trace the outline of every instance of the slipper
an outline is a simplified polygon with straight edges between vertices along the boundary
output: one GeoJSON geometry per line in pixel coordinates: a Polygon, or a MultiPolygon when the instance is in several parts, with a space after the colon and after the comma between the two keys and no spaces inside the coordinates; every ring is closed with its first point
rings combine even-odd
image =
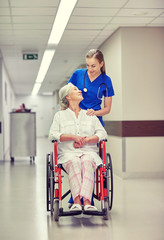
{"type": "Polygon", "coordinates": [[[98,210],[95,206],[89,205],[85,205],[84,207],[84,211],[98,211],[98,210]]]}
{"type": "Polygon", "coordinates": [[[80,204],[73,204],[71,208],[70,207],[70,211],[82,211],[82,208],[80,204]]]}

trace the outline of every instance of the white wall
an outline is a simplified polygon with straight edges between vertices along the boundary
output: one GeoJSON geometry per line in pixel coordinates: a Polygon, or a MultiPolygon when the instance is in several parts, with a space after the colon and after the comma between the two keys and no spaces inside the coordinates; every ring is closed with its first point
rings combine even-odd
{"type": "Polygon", "coordinates": [[[0,133],[0,160],[3,160],[3,144],[4,146],[3,141],[3,109],[2,105],[3,101],[2,92],[2,88],[3,84],[2,79],[2,60],[0,57],[0,117],[1,127],[2,133],[0,133]]]}
{"type": "MultiPolygon", "coordinates": [[[[163,78],[164,74],[164,28],[121,28],[99,48],[103,51],[105,57],[107,73],[111,76],[115,91],[115,95],[113,98],[112,109],[111,113],[103,118],[106,120],[157,120],[164,120],[164,109],[163,105],[164,101],[164,82],[163,78]]],[[[164,137],[152,137],[122,138],[113,136],[109,136],[107,149],[108,149],[112,156],[115,173],[122,177],[160,177],[164,177],[164,154],[163,150],[164,142],[164,137]]]]}
{"type": "Polygon", "coordinates": [[[162,103],[164,103],[164,36],[164,28],[124,28],[120,30],[122,37],[122,76],[123,110],[123,120],[164,120],[164,108],[162,103]]]}
{"type": "Polygon", "coordinates": [[[0,134],[0,160],[9,160],[10,158],[9,154],[10,142],[10,117],[9,113],[10,113],[14,105],[15,97],[13,89],[8,75],[4,64],[2,59],[0,59],[0,99],[1,97],[0,104],[0,120],[2,123],[2,134],[0,134]]]}
{"type": "Polygon", "coordinates": [[[112,81],[115,93],[115,96],[113,97],[112,104],[112,108],[110,114],[103,117],[104,120],[122,120],[123,109],[122,108],[122,38],[121,33],[122,32],[118,31],[113,35],[112,35],[110,39],[106,42],[105,42],[101,48],[101,49],[104,54],[106,71],[106,74],[110,76],[112,81]]]}

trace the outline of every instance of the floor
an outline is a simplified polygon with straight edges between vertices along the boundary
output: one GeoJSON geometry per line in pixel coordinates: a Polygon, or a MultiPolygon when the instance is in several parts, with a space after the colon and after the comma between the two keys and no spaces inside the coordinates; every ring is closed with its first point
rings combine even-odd
{"type": "MultiPolygon", "coordinates": [[[[52,150],[52,145],[45,139],[38,139],[37,144],[37,156],[34,164],[30,164],[29,158],[21,159],[15,159],[14,165],[8,161],[0,163],[0,240],[31,240],[72,239],[88,239],[121,240],[164,240],[164,179],[139,179],[123,180],[114,175],[114,202],[112,211],[110,213],[110,219],[106,221],[101,217],[80,215],[75,217],[61,217],[58,223],[54,221],[49,212],[46,211],[46,182],[45,178],[46,174],[46,153],[52,150]]],[[[63,204],[67,209],[67,199],[63,204]]],[[[98,203],[95,205],[99,207],[98,203]]]]}

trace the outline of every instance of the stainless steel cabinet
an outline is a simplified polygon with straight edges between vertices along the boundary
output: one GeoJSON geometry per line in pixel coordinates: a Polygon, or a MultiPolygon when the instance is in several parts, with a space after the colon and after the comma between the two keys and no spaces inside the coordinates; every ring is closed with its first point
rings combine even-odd
{"type": "Polygon", "coordinates": [[[34,161],[35,160],[36,152],[36,114],[33,112],[11,112],[10,115],[10,153],[11,161],[14,161],[14,157],[24,157],[28,156],[30,157],[30,161],[34,161]]]}

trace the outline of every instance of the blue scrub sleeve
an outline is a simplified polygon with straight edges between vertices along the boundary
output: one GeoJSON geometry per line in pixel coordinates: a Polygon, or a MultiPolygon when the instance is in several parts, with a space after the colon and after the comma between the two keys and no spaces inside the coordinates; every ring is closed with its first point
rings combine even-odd
{"type": "Polygon", "coordinates": [[[113,86],[111,80],[110,80],[108,85],[107,86],[107,91],[104,91],[104,95],[105,97],[109,97],[114,96],[114,91],[113,86]]]}
{"type": "Polygon", "coordinates": [[[71,83],[76,86],[77,82],[76,70],[72,75],[69,81],[67,82],[70,83],[71,83]]]}

